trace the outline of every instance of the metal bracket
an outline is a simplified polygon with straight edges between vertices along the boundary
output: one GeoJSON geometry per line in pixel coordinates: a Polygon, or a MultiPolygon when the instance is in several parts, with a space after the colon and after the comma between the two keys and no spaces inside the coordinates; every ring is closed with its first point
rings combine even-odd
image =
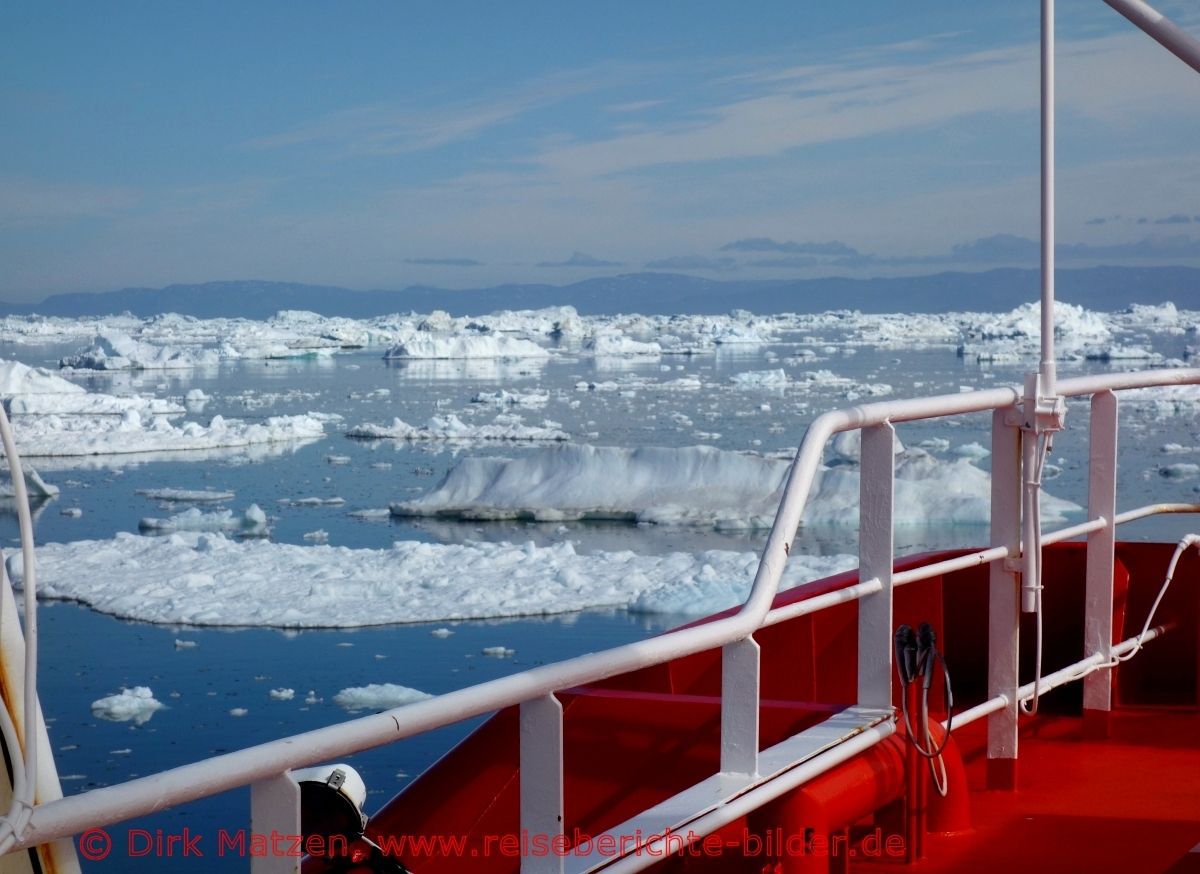
{"type": "Polygon", "coordinates": [[[1020,408],[1020,428],[1038,434],[1060,431],[1065,426],[1066,402],[1064,397],[1056,394],[1045,395],[1041,373],[1029,373],[1026,377],[1024,399],[1020,408]]]}

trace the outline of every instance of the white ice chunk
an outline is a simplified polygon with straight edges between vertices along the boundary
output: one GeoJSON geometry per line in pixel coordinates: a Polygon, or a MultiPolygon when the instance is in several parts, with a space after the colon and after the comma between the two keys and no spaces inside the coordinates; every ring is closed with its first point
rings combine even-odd
{"type": "Polygon", "coordinates": [[[113,331],[99,335],[92,346],[72,356],[62,358],[59,366],[81,369],[106,370],[136,370],[189,369],[199,367],[211,367],[219,364],[220,356],[214,349],[182,348],[142,342],[122,333],[113,331]]]}
{"type": "Polygon", "coordinates": [[[548,351],[532,341],[511,336],[488,334],[453,334],[445,335],[426,332],[416,332],[388,349],[384,356],[387,359],[496,359],[507,360],[550,357],[548,351]]]}
{"type": "Polygon", "coordinates": [[[615,331],[606,331],[589,338],[584,344],[584,349],[597,357],[629,357],[660,356],[663,350],[659,343],[651,341],[640,341],[615,331]]]}
{"type": "Polygon", "coordinates": [[[161,488],[157,489],[138,489],[135,493],[154,500],[181,503],[219,502],[233,499],[236,494],[232,491],[202,490],[192,490],[172,488],[161,488]]]}
{"type": "Polygon", "coordinates": [[[131,689],[123,687],[119,693],[94,701],[91,705],[92,714],[107,721],[124,722],[133,721],[137,726],[145,723],[159,710],[165,706],[153,697],[152,690],[146,686],[136,686],[131,689]]]}
{"type": "Polygon", "coordinates": [[[383,710],[399,707],[430,698],[429,694],[412,688],[390,683],[372,684],[361,687],[349,687],[341,690],[334,697],[333,701],[347,711],[354,711],[366,709],[383,710]]]}
{"type": "Polygon", "coordinates": [[[412,426],[397,417],[389,427],[366,423],[348,429],[346,436],[355,439],[395,439],[416,442],[446,442],[459,443],[492,442],[560,442],[570,440],[570,435],[563,431],[558,423],[547,421],[537,426],[520,424],[519,417],[498,417],[493,423],[482,425],[466,424],[454,414],[444,416],[433,416],[422,426],[412,426]]]}
{"type": "Polygon", "coordinates": [[[144,516],[139,522],[139,530],[160,533],[180,531],[221,531],[234,532],[248,536],[259,536],[267,533],[267,519],[263,510],[256,504],[251,504],[242,515],[235,515],[230,509],[206,514],[194,507],[164,519],[144,516]]]}

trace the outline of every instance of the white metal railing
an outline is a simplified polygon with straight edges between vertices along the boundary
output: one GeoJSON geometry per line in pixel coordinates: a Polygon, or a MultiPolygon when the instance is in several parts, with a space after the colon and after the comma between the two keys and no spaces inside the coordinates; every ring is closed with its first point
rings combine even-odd
{"type": "MultiPolygon", "coordinates": [[[[1116,514],[1117,390],[1200,382],[1200,369],[1056,379],[1053,345],[1054,226],[1053,221],[1053,0],[1042,0],[1042,351],[1040,368],[1025,387],[866,405],[821,415],[810,425],[793,463],[748,599],[737,613],[710,623],[527,671],[404,707],[230,753],[128,782],[10,811],[21,849],[243,786],[252,785],[252,827],[268,825],[286,834],[299,834],[298,794],[289,770],[359,752],[505,707],[521,705],[521,774],[521,808],[522,827],[549,834],[563,831],[562,709],[553,692],[722,646],[721,774],[672,800],[670,816],[687,816],[691,830],[700,835],[741,816],[887,737],[896,729],[891,714],[892,604],[893,588],[969,567],[989,565],[989,699],[955,721],[988,717],[988,757],[1015,763],[1019,703],[1063,683],[1084,678],[1084,709],[1104,711],[1111,707],[1111,672],[1096,669],[1137,645],[1136,639],[1111,645],[1115,525],[1158,513],[1199,511],[1200,506],[1161,504],[1116,514]],[[898,422],[993,411],[991,533],[989,549],[893,573],[893,427],[898,422]],[[858,706],[769,750],[758,750],[759,649],[752,635],[758,628],[852,601],[859,601],[858,706]],[[771,610],[785,563],[829,437],[862,428],[859,582],[837,591],[771,610]],[[1087,535],[1084,660],[1023,687],[1017,684],[1019,611],[1040,608],[1039,545],[1087,535]],[[1043,536],[1037,521],[1036,496],[1022,504],[1022,471],[1036,459],[1039,435],[1060,427],[1060,398],[1092,394],[1088,520],[1043,536]],[[1024,574],[1024,604],[1018,576],[1024,574]]],[[[1104,1],[1199,72],[1200,44],[1141,0],[1104,1]]],[[[36,771],[36,683],[26,687],[26,764],[36,771]]],[[[36,605],[29,585],[26,611],[29,677],[36,675],[36,605]]],[[[603,865],[609,871],[635,870],[656,861],[651,854],[637,854],[603,865]]],[[[297,871],[298,859],[254,859],[254,872],[297,871]]],[[[562,858],[525,859],[523,871],[564,871],[562,858]]],[[[20,526],[27,573],[33,575],[32,536],[26,513],[20,526]]],[[[19,502],[25,504],[17,452],[4,440],[19,502]]]]}
{"type": "MultiPolygon", "coordinates": [[[[1016,707],[1033,692],[1017,684],[1016,669],[1020,542],[1019,417],[1013,417],[1022,394],[1014,387],[984,391],[864,405],[823,414],[810,425],[795,458],[748,598],[736,614],[658,637],[532,669],[399,708],[237,751],[36,806],[18,846],[28,847],[251,784],[254,822],[275,822],[284,833],[300,832],[290,794],[278,790],[288,771],[386,744],[508,706],[521,705],[521,769],[539,779],[522,781],[522,826],[560,834],[562,827],[562,716],[554,692],[723,646],[721,770],[737,791],[690,822],[694,832],[716,827],[755,798],[760,804],[889,735],[895,726],[869,714],[891,708],[892,588],[960,569],[989,563],[992,571],[989,700],[968,713],[971,718],[989,717],[989,757],[1016,758],[1016,707]],[[993,411],[992,544],[988,549],[892,574],[893,423],[993,411]],[[766,751],[758,752],[758,648],[751,635],[759,628],[854,600],[860,603],[858,708],[868,716],[833,748],[809,750],[787,768],[774,761],[772,773],[759,774],[766,751]],[[859,583],[771,610],[786,561],[827,442],[835,433],[862,428],[859,583]],[[273,809],[283,797],[285,811],[273,809]]],[[[1089,520],[1043,537],[1048,543],[1088,534],[1087,650],[1083,661],[1041,681],[1043,691],[1111,658],[1112,534],[1115,524],[1162,512],[1197,512],[1198,506],[1162,503],[1116,515],[1107,496],[1115,491],[1116,408],[1114,390],[1200,383],[1200,368],[1060,379],[1056,388],[1065,396],[1093,395],[1089,520]]],[[[1088,706],[1109,709],[1107,671],[1089,675],[1088,706]]],[[[528,859],[527,870],[560,870],[562,860],[528,859]]],[[[620,871],[649,864],[655,858],[641,853],[620,862],[620,871]]],[[[278,860],[255,861],[255,870],[280,870],[278,860]]]]}

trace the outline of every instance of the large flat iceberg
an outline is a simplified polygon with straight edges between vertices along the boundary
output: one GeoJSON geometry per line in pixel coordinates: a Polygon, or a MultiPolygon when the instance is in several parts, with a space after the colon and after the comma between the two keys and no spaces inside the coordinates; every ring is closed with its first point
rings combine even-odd
{"type": "Polygon", "coordinates": [[[175,426],[165,417],[144,418],[132,409],[121,416],[49,416],[22,417],[14,423],[14,436],[21,455],[32,457],[56,457],[206,450],[276,443],[298,442],[320,438],[324,435],[323,421],[312,415],[280,416],[258,421],[248,421],[214,416],[207,426],[190,420],[175,426]]]}
{"type": "MultiPolygon", "coordinates": [[[[460,459],[436,488],[416,500],[392,503],[391,512],[398,516],[430,516],[480,520],[523,519],[542,521],[590,519],[626,520],[647,523],[709,526],[724,529],[769,527],[773,521],[790,461],[704,446],[623,448],[570,445],[540,449],[519,458],[467,457],[460,459]]],[[[898,452],[896,466],[895,521],[897,525],[987,524],[990,511],[990,475],[964,458],[944,462],[917,448],[898,452]]],[[[853,527],[858,523],[859,468],[843,457],[818,473],[801,523],[810,526],[853,527]]],[[[1049,521],[1078,508],[1074,504],[1044,495],[1043,516],[1049,521]]]]}
{"type": "MultiPolygon", "coordinates": [[[[644,612],[703,615],[738,603],[747,595],[759,559],[755,552],[713,551],[640,556],[627,550],[579,554],[569,541],[551,545],[471,542],[453,545],[399,541],[390,549],[354,549],[324,545],[300,546],[259,540],[239,541],[220,534],[178,533],[158,538],[121,533],[109,540],[44,545],[38,550],[39,595],[80,601],[103,613],[148,622],[210,626],[349,627],[399,623],[557,614],[601,607],[625,607],[644,612]]],[[[852,556],[791,556],[781,587],[787,588],[853,567],[852,556]]],[[[9,577],[20,582],[22,565],[19,553],[8,558],[9,577]]]]}

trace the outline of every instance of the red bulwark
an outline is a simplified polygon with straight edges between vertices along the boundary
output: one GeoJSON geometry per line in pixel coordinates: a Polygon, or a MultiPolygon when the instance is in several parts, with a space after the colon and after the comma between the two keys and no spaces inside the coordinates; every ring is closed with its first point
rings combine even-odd
{"type": "MultiPolygon", "coordinates": [[[[1200,760],[1200,714],[1196,687],[1200,673],[1200,565],[1193,551],[1184,558],[1155,623],[1171,622],[1170,632],[1117,670],[1113,713],[1083,718],[1079,683],[1046,695],[1038,716],[1023,718],[1018,763],[987,762],[984,719],[955,731],[947,753],[952,797],[940,799],[921,761],[921,860],[906,839],[905,742],[900,734],[721,831],[719,854],[670,857],[653,868],[657,871],[799,872],[913,870],[928,872],[1200,872],[1200,760]],[[989,780],[1014,785],[1016,791],[987,791],[989,780]]],[[[566,835],[594,836],[714,773],[719,759],[720,653],[706,652],[558,695],[564,706],[566,835]]],[[[515,709],[494,716],[392,801],[370,823],[373,836],[443,836],[463,843],[406,855],[404,861],[419,874],[520,871],[518,734],[515,709]]],[[[771,746],[853,702],[857,665],[857,607],[853,603],[761,630],[755,635],[762,648],[761,747],[771,746]]],[[[981,566],[902,588],[895,595],[895,623],[933,623],[951,670],[959,710],[986,699],[987,570],[981,566]]],[[[1049,548],[1045,559],[1045,674],[1082,658],[1084,546],[1072,543],[1049,548]]],[[[1118,544],[1114,627],[1117,640],[1136,635],[1158,590],[1173,544],[1118,544]]],[[[856,574],[845,574],[782,594],[776,603],[790,603],[856,582],[856,574]]],[[[1033,679],[1033,624],[1022,621],[1022,683],[1033,679]]],[[[941,553],[899,561],[903,569],[958,553],[941,553]]]]}

